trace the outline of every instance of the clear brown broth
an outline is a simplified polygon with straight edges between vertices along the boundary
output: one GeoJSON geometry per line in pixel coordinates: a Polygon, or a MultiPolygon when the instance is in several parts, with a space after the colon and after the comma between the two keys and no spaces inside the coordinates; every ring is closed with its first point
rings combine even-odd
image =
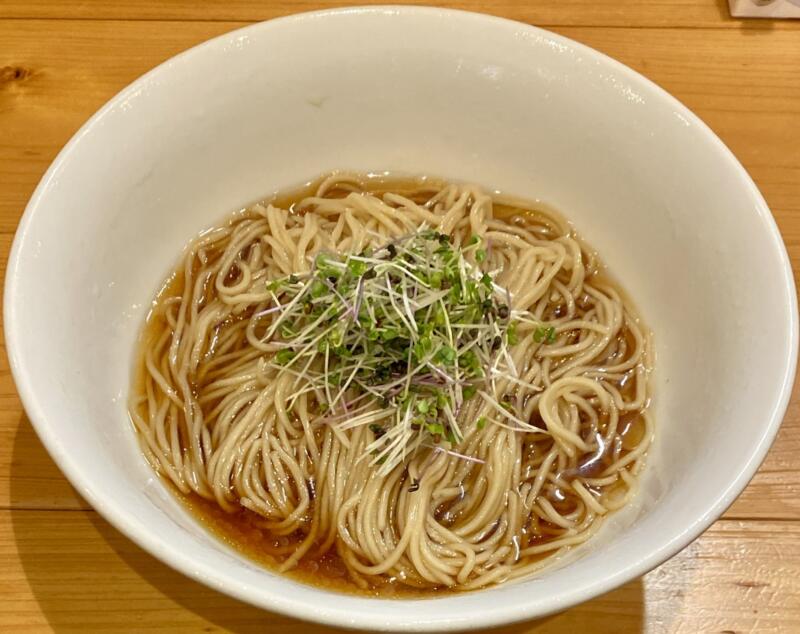
{"type": "MultiPolygon", "coordinates": [[[[163,478],[165,485],[206,529],[242,555],[266,568],[277,572],[281,564],[304,539],[302,532],[283,537],[273,534],[264,525],[265,519],[243,507],[233,513],[226,512],[214,502],[194,493],[185,494],[177,490],[171,482],[163,478]]],[[[319,556],[313,556],[313,547],[309,554],[303,557],[293,569],[280,573],[300,582],[338,592],[385,598],[429,598],[453,591],[445,587],[416,588],[381,577],[371,577],[368,589],[360,587],[348,577],[345,564],[334,548],[319,556]]],[[[182,295],[184,289],[182,269],[176,268],[158,293],[140,338],[140,353],[136,368],[135,390],[140,394],[144,376],[143,352],[162,329],[165,323],[161,311],[155,310],[158,305],[170,298],[182,295]]],[[[445,181],[428,178],[404,178],[382,174],[370,178],[364,190],[377,194],[384,192],[400,193],[418,202],[425,199],[425,194],[437,191],[445,181]]],[[[547,226],[552,218],[561,219],[561,215],[545,205],[533,205],[526,201],[526,209],[510,204],[494,204],[494,217],[512,222],[518,216],[524,221],[547,226]]],[[[296,189],[277,194],[261,201],[295,211],[299,201],[314,194],[320,181],[314,181],[296,189]]],[[[519,548],[542,543],[559,536],[559,529],[542,520],[534,532],[523,528],[519,548]]],[[[620,435],[624,449],[636,446],[646,431],[642,416],[631,416],[625,421],[620,435]]],[[[561,500],[557,493],[549,498],[558,512],[569,512],[570,499],[561,500]]],[[[437,508],[435,514],[440,521],[448,521],[448,507],[437,508]]],[[[599,264],[593,276],[607,278],[607,271],[599,264]]],[[[346,196],[349,192],[343,189],[325,194],[346,196]]],[[[248,211],[241,210],[228,219],[232,222],[248,211]]],[[[531,563],[548,555],[543,555],[525,559],[531,563]]],[[[602,468],[610,463],[603,455],[602,468]]]]}

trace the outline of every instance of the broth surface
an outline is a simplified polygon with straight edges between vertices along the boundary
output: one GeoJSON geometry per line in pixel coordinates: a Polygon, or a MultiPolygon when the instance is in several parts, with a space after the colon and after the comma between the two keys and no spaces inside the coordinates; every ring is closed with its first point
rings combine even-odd
{"type": "MultiPolygon", "coordinates": [[[[181,493],[165,478],[168,487],[202,525],[224,542],[250,559],[271,570],[276,570],[306,536],[301,530],[282,536],[271,532],[263,517],[243,507],[232,513],[225,511],[214,501],[206,499],[195,493],[181,493]]],[[[348,576],[347,566],[334,547],[321,556],[305,555],[293,569],[282,573],[298,581],[340,592],[388,598],[420,598],[453,591],[445,586],[414,588],[391,577],[370,576],[368,588],[360,587],[348,576]]],[[[641,412],[629,412],[621,416],[614,447],[601,445],[599,450],[581,457],[574,472],[589,478],[597,476],[616,459],[638,446],[647,431],[641,412]]],[[[141,393],[145,390],[146,367],[144,354],[166,328],[164,305],[185,294],[184,274],[178,266],[159,292],[141,335],[140,350],[135,372],[134,391],[141,393]]],[[[544,238],[552,237],[557,231],[552,219],[561,217],[546,206],[524,202],[524,208],[501,196],[493,206],[495,218],[517,226],[523,226],[544,238]]],[[[385,192],[401,193],[416,202],[423,201],[443,186],[444,181],[428,178],[402,178],[380,175],[369,179],[367,186],[358,188],[379,195],[385,192]]],[[[542,517],[533,525],[524,525],[514,543],[517,551],[558,538],[564,531],[542,517]]],[[[315,181],[303,187],[261,201],[297,213],[297,203],[313,194],[320,181],[315,181]]],[[[474,484],[468,480],[461,483],[461,496],[442,503],[435,511],[435,517],[445,526],[454,525],[458,518],[459,503],[474,484]]],[[[543,493],[557,513],[569,513],[575,505],[575,496],[553,485],[543,493]]],[[[591,262],[590,276],[595,280],[610,284],[621,294],[594,252],[587,249],[585,255],[591,262]]],[[[534,456],[545,454],[553,445],[553,438],[533,438],[526,442],[523,451],[534,463],[534,456]]],[[[615,386],[623,397],[632,397],[636,382],[628,372],[615,386]]],[[[602,488],[589,487],[590,494],[602,500],[621,493],[614,486],[602,488]]],[[[634,345],[629,331],[624,331],[613,344],[624,350],[634,345]]],[[[327,196],[344,197],[350,192],[345,182],[327,196]]],[[[191,388],[198,396],[205,386],[201,372],[191,388]]],[[[535,563],[549,556],[544,554],[524,557],[522,563],[535,563]]],[[[246,208],[228,218],[229,224],[251,213],[246,208]]],[[[549,318],[557,318],[564,308],[556,303],[550,310],[549,318]]],[[[211,401],[202,408],[207,411],[212,409],[218,401],[211,401]]],[[[209,283],[205,291],[210,298],[214,286],[209,283]]],[[[140,412],[146,416],[146,403],[142,403],[140,412]]],[[[236,326],[234,320],[220,328],[236,326]]],[[[562,477],[569,478],[575,474],[564,472],[562,477]]],[[[312,482],[311,487],[312,506],[314,495],[312,482]]]]}

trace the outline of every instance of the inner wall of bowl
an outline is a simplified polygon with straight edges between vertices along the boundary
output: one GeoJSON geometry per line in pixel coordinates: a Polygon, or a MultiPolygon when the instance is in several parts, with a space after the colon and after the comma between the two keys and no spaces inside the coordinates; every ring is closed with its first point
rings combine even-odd
{"type": "MultiPolygon", "coordinates": [[[[273,191],[335,168],[425,173],[469,181],[552,204],[571,219],[631,295],[656,337],[655,412],[658,429],[638,506],[618,516],[581,559],[529,582],[492,591],[541,606],[581,584],[588,591],[630,568],[656,548],[669,549],[731,484],[764,432],[765,414],[772,411],[787,362],[787,296],[780,277],[782,265],[760,197],[742,181],[736,166],[681,108],[623,69],[545,33],[502,22],[487,23],[471,16],[415,18],[412,12],[375,11],[258,25],[177,59],[128,90],[74,144],[42,190],[21,244],[14,307],[27,374],[34,378],[40,428],[57,458],[87,479],[82,491],[93,503],[125,514],[130,530],[152,549],[180,549],[198,561],[196,574],[215,584],[229,574],[241,596],[262,592],[266,603],[282,581],[232,556],[188,521],[142,461],[125,410],[135,338],[152,295],[189,238],[228,212],[273,191]]],[[[402,618],[402,607],[347,597],[336,600],[341,607],[357,601],[359,613],[402,618]]],[[[469,619],[470,610],[492,610],[469,596],[444,599],[464,606],[458,619],[469,619]]],[[[301,605],[323,591],[298,587],[282,605],[301,605]]],[[[419,622],[435,623],[442,613],[420,605],[419,622]]]]}

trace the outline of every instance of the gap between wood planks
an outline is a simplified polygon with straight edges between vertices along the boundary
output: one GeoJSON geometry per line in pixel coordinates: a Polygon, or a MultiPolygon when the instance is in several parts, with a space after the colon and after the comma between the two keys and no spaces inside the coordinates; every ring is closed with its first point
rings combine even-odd
{"type": "MultiPolygon", "coordinates": [[[[643,25],[639,24],[603,24],[593,25],[564,22],[526,21],[522,16],[510,17],[500,14],[485,13],[491,17],[500,17],[546,29],[559,28],[594,30],[598,29],[679,31],[729,31],[733,30],[748,31],[789,31],[800,30],[800,21],[759,19],[745,22],[734,22],[715,25],[706,24],[696,25],[684,24],[680,25],[660,24],[643,25]]],[[[227,17],[217,18],[195,18],[107,17],[91,17],[71,18],[52,16],[0,16],[0,22],[9,21],[49,22],[74,23],[88,22],[131,23],[226,23],[231,25],[232,29],[240,28],[261,22],[311,12],[315,9],[305,9],[266,16],[262,19],[239,19],[227,17]]],[[[321,7],[320,10],[334,10],[342,7],[321,7]]],[[[418,5],[402,5],[412,7],[418,5]]],[[[465,12],[474,12],[464,9],[465,12]]]]}

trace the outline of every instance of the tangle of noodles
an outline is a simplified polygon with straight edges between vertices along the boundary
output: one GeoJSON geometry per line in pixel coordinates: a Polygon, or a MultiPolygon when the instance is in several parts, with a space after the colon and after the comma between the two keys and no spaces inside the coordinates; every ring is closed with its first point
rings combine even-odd
{"type": "Polygon", "coordinates": [[[559,217],[516,200],[488,195],[478,188],[423,179],[390,181],[337,172],[317,182],[306,198],[254,205],[195,239],[155,303],[143,335],[141,360],[129,410],[148,460],[182,493],[209,501],[233,517],[245,515],[282,571],[335,557],[339,573],[361,589],[376,589],[390,581],[394,587],[474,589],[532,574],[559,553],[589,539],[609,513],[630,500],[653,432],[647,405],[650,337],[621,291],[603,275],[598,259],[559,217]],[[297,378],[267,365],[276,348],[258,337],[254,316],[268,306],[267,281],[310,269],[313,254],[322,250],[347,254],[415,231],[424,224],[452,237],[454,244],[464,244],[474,233],[489,245],[482,270],[498,271],[494,281],[508,291],[512,307],[554,326],[553,341],[540,341],[532,324],[520,323],[511,353],[521,382],[501,381],[494,399],[511,398],[518,416],[547,431],[532,434],[497,416],[487,399],[473,398],[457,414],[465,437],[452,451],[423,447],[384,476],[362,456],[373,435],[365,425],[343,430],[320,414],[313,390],[300,395],[289,411],[286,400],[297,378]],[[491,421],[481,428],[473,423],[484,415],[491,421]]]}

